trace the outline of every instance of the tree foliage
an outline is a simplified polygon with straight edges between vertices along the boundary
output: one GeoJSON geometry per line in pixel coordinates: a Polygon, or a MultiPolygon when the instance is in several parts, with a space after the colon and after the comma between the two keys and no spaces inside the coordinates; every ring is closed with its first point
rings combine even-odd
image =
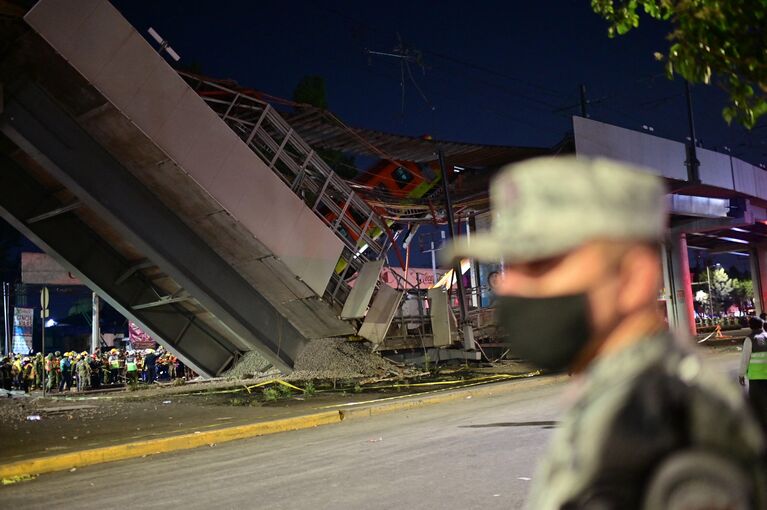
{"type": "Polygon", "coordinates": [[[608,22],[608,35],[612,37],[624,34],[639,26],[642,11],[653,18],[670,22],[672,30],[667,36],[670,46],[665,54],[658,52],[655,57],[664,62],[669,78],[676,73],[692,83],[716,83],[728,93],[731,103],[721,112],[728,123],[735,119],[748,128],[753,127],[761,116],[767,113],[767,0],[591,0],[592,9],[608,22]]]}
{"type": "MultiPolygon", "coordinates": [[[[328,109],[328,104],[324,80],[321,76],[304,76],[299,82],[295,88],[293,94],[293,100],[301,105],[307,105],[324,110],[328,109]]],[[[341,151],[330,149],[318,149],[316,152],[328,165],[332,169],[340,176],[346,179],[352,179],[357,175],[357,171],[354,158],[345,154],[341,151]]],[[[299,110],[306,106],[297,106],[299,110]]]]}
{"type": "Polygon", "coordinates": [[[307,104],[322,109],[327,109],[328,105],[325,88],[324,79],[320,76],[313,76],[304,76],[299,82],[295,88],[293,94],[293,100],[298,103],[307,104]]]}

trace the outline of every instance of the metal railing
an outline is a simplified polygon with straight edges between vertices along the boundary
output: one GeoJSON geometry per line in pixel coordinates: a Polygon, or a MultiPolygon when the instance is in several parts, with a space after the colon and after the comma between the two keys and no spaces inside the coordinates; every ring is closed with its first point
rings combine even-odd
{"type": "Polygon", "coordinates": [[[386,236],[381,234],[387,232],[388,227],[383,219],[340,177],[324,161],[291,127],[285,119],[270,104],[206,78],[183,72],[178,72],[184,79],[270,169],[283,180],[344,243],[339,270],[334,271],[324,296],[332,302],[340,305],[344,303],[350,290],[345,281],[348,276],[352,276],[366,261],[379,259],[385,255],[387,247],[386,236]]]}

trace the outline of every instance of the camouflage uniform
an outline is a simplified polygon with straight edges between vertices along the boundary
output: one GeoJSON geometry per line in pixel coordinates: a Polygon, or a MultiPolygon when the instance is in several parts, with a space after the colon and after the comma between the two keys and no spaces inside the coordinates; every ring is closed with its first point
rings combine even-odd
{"type": "Polygon", "coordinates": [[[91,378],[91,368],[86,357],[78,361],[76,365],[77,377],[77,388],[78,392],[80,392],[90,388],[91,378]]]}
{"type": "Polygon", "coordinates": [[[735,461],[762,487],[765,483],[763,464],[765,445],[759,428],[735,386],[702,367],[698,358],[680,348],[668,333],[655,338],[643,340],[619,352],[596,361],[585,376],[576,401],[565,415],[553,438],[547,455],[538,469],[527,507],[536,510],[568,508],[639,508],[645,487],[640,481],[648,479],[661,461],[674,451],[698,447],[721,455],[735,461]]]}
{"type": "MultiPolygon", "coordinates": [[[[507,167],[494,179],[490,191],[493,222],[490,231],[458,239],[441,253],[446,260],[469,256],[483,262],[505,262],[507,272],[527,285],[521,295],[512,285],[497,297],[498,322],[506,328],[512,353],[546,368],[584,370],[573,382],[575,395],[536,474],[527,507],[533,510],[561,510],[766,508],[765,439],[736,386],[702,367],[700,360],[677,344],[670,333],[651,333],[662,329],[654,288],[639,289],[627,298],[636,308],[614,309],[601,318],[603,333],[594,333],[595,306],[600,306],[593,286],[602,282],[578,280],[570,267],[561,272],[577,283],[569,288],[559,276],[554,293],[548,275],[556,273],[557,264],[528,268],[525,264],[568,257],[591,243],[600,242],[607,251],[613,241],[640,251],[626,259],[644,269],[646,277],[661,280],[660,262],[653,269],[650,255],[667,236],[668,212],[665,187],[652,170],[605,159],[558,157],[535,159],[507,167]],[[537,317],[551,317],[547,324],[534,323],[537,334],[531,336],[524,326],[537,317]],[[610,329],[608,318],[626,327],[622,330],[610,329]],[[625,336],[633,331],[635,343],[625,336]]],[[[599,289],[603,296],[618,296],[625,289],[626,265],[603,271],[609,287],[599,289]]],[[[614,262],[605,259],[605,268],[614,262]]]]}

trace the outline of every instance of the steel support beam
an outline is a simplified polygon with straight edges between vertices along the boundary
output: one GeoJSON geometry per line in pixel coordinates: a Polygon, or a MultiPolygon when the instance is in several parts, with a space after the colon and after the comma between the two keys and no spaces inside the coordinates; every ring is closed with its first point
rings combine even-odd
{"type": "Polygon", "coordinates": [[[28,224],[34,223],[60,215],[78,208],[83,204],[78,201],[71,204],[57,208],[53,210],[32,217],[26,220],[28,224]]]}

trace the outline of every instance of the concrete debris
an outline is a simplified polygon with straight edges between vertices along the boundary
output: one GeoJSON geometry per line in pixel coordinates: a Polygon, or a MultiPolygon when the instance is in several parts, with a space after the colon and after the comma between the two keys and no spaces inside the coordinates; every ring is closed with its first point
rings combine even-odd
{"type": "MultiPolygon", "coordinates": [[[[324,338],[310,341],[296,360],[294,371],[282,379],[295,381],[322,380],[357,379],[372,377],[397,376],[403,375],[403,369],[370,349],[369,344],[360,342],[350,342],[343,338],[324,338]]],[[[257,352],[252,351],[243,355],[233,367],[222,375],[225,380],[273,377],[283,375],[257,352]]]]}
{"type": "Polygon", "coordinates": [[[337,379],[351,379],[385,375],[391,371],[397,372],[397,366],[380,355],[371,351],[367,344],[352,342],[336,338],[312,340],[299,355],[295,364],[295,371],[285,378],[291,380],[337,379]]]}
{"type": "Polygon", "coordinates": [[[233,379],[258,377],[272,371],[277,372],[268,361],[255,351],[250,351],[243,355],[232,368],[222,374],[222,377],[226,379],[233,379]]]}

